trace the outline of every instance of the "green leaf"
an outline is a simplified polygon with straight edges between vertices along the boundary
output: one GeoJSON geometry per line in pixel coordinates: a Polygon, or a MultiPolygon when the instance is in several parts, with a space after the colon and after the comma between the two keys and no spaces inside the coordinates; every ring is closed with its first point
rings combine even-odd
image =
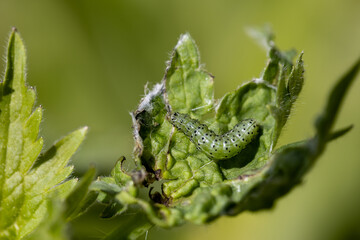
{"type": "Polygon", "coordinates": [[[42,115],[40,106],[33,111],[35,99],[35,90],[27,87],[25,80],[25,48],[19,35],[15,29],[11,33],[8,46],[7,63],[5,77],[0,86],[0,200],[0,239],[22,239],[34,230],[43,220],[49,210],[49,204],[50,198],[56,197],[63,200],[73,188],[76,182],[75,180],[66,180],[72,172],[73,167],[67,165],[71,157],[84,139],[87,129],[86,127],[73,132],[59,141],[46,152],[39,157],[43,142],[42,138],[38,138],[39,127],[42,115]]]}
{"type": "Polygon", "coordinates": [[[76,185],[72,191],[67,197],[65,201],[66,203],[65,215],[67,220],[68,221],[73,219],[84,213],[95,201],[97,197],[97,195],[94,191],[89,192],[89,187],[94,177],[96,172],[95,168],[90,168],[87,173],[83,176],[80,182],[76,185]]]}
{"type": "Polygon", "coordinates": [[[48,201],[48,204],[46,216],[46,221],[42,221],[38,228],[27,237],[25,238],[28,240],[66,240],[70,238],[67,233],[66,222],[64,215],[64,204],[60,201],[55,199],[52,201],[48,201]]]}
{"type": "MultiPolygon", "coordinates": [[[[138,195],[138,188],[136,187],[132,177],[127,173],[123,170],[122,165],[125,160],[125,157],[121,157],[117,162],[112,172],[112,177],[101,177],[96,181],[91,184],[90,189],[94,192],[99,192],[98,201],[107,205],[101,214],[101,218],[110,218],[120,214],[126,211],[128,207],[128,205],[133,203],[133,199],[138,195]]],[[[135,171],[131,174],[133,174],[134,178],[142,171],[135,171]]]]}
{"type": "Polygon", "coordinates": [[[306,171],[307,173],[324,150],[327,143],[328,142],[343,135],[351,130],[352,126],[347,127],[337,131],[330,133],[332,124],[334,124],[337,113],[349,87],[354,80],[360,69],[360,59],[355,64],[337,83],[333,88],[328,99],[323,113],[318,118],[315,123],[317,130],[316,135],[309,140],[287,145],[282,147],[275,152],[271,159],[270,164],[265,167],[259,174],[264,176],[264,181],[259,182],[242,200],[241,204],[239,204],[237,208],[233,209],[231,214],[236,214],[244,210],[250,210],[254,211],[260,209],[272,207],[275,200],[288,192],[296,185],[300,183],[306,171]]]}
{"type": "MultiPolygon", "coordinates": [[[[147,172],[142,183],[149,184],[156,180],[163,180],[160,194],[156,192],[150,195],[153,201],[172,208],[168,210],[163,207],[157,210],[135,196],[129,197],[124,190],[110,192],[114,185],[101,186],[98,190],[108,195],[102,197],[101,202],[105,200],[112,204],[110,193],[122,204],[137,204],[141,206],[152,221],[161,226],[170,226],[181,223],[186,219],[198,223],[208,221],[223,212],[227,205],[234,201],[239,201],[244,192],[238,194],[234,189],[250,187],[251,183],[244,184],[240,176],[253,174],[264,166],[269,158],[274,137],[274,126],[281,121],[275,117],[269,106],[276,106],[276,101],[282,101],[285,94],[278,97],[276,87],[263,79],[257,79],[243,85],[236,90],[225,95],[214,108],[215,102],[213,95],[213,79],[201,66],[198,49],[189,34],[181,36],[166,70],[164,80],[161,84],[157,84],[141,101],[138,108],[133,114],[134,135],[136,140],[135,156],[139,170],[143,164],[147,172]],[[175,129],[167,119],[168,111],[187,113],[192,117],[207,123],[218,135],[228,131],[243,119],[254,118],[261,126],[261,134],[239,155],[230,159],[219,162],[210,159],[203,153],[196,149],[195,145],[181,132],[175,129]],[[159,218],[157,211],[168,211],[159,218]],[[201,208],[204,214],[198,213],[201,208]],[[217,196],[219,192],[226,194],[217,196]]],[[[288,92],[288,80],[291,75],[280,63],[286,60],[274,46],[270,48],[274,61],[278,66],[275,70],[273,77],[279,76],[279,71],[286,72],[283,83],[284,89],[288,92]]],[[[253,179],[253,184],[259,181],[259,177],[253,179]]],[[[280,124],[285,124],[287,117],[280,124]]],[[[115,206],[108,205],[110,210],[115,206]]]]}
{"type": "Polygon", "coordinates": [[[132,181],[131,175],[128,175],[123,169],[122,165],[126,159],[122,156],[123,157],[120,157],[116,163],[115,167],[113,169],[111,174],[117,184],[121,186],[127,186],[125,185],[131,181],[132,181]]]}
{"type": "Polygon", "coordinates": [[[248,28],[247,30],[248,34],[258,42],[260,46],[264,47],[268,53],[268,60],[267,65],[264,70],[260,78],[260,80],[276,85],[277,81],[280,71],[285,71],[286,74],[289,74],[293,66],[293,60],[296,55],[297,51],[293,49],[286,51],[281,51],[276,47],[274,42],[275,36],[270,26],[266,25],[261,28],[248,28]]]}
{"type": "MultiPolygon", "coordinates": [[[[110,177],[101,179],[92,185],[92,190],[100,192],[98,200],[107,205],[105,215],[110,216],[121,213],[130,205],[134,205],[147,215],[149,222],[162,227],[170,227],[189,222],[200,224],[211,221],[222,215],[235,215],[246,210],[254,211],[272,207],[277,199],[287,193],[295,186],[301,182],[304,175],[311,167],[322,152],[326,143],[347,133],[351,126],[331,133],[331,128],[341,102],[359,67],[359,62],[345,76],[334,89],[329,99],[325,112],[319,118],[315,137],[295,143],[289,144],[276,149],[276,144],[300,93],[304,82],[304,73],[303,52],[298,56],[297,61],[293,63],[294,51],[280,51],[273,42],[274,36],[268,32],[262,37],[268,51],[269,60],[260,77],[242,85],[219,100],[213,99],[213,79],[201,66],[198,50],[193,39],[187,34],[181,36],[175,48],[162,82],[154,86],[141,101],[137,110],[132,113],[135,142],[134,154],[136,166],[134,170],[126,173],[122,170],[121,163],[117,163],[110,177]],[[260,134],[238,155],[233,158],[219,161],[211,159],[194,145],[186,135],[174,127],[169,121],[169,115],[174,112],[184,113],[205,124],[217,134],[222,134],[230,130],[243,119],[251,118],[257,121],[261,129],[260,134]],[[136,192],[142,186],[148,188],[149,199],[136,192]]],[[[125,230],[120,226],[118,231],[131,232],[131,228],[125,230]]]]}
{"type": "Polygon", "coordinates": [[[340,79],[331,92],[326,105],[323,112],[318,118],[315,125],[316,126],[319,139],[319,143],[325,143],[324,139],[328,138],[328,134],[329,134],[333,126],[344,97],[349,88],[354,80],[360,68],[360,57],[353,66],[348,72],[344,74],[344,76],[340,79]]]}
{"type": "MultiPolygon", "coordinates": [[[[213,97],[213,80],[209,74],[200,67],[199,54],[196,45],[188,33],[181,36],[165,74],[163,86],[156,86],[140,104],[140,108],[134,113],[136,124],[140,125],[139,134],[142,140],[143,150],[141,157],[141,161],[148,171],[152,172],[162,179],[167,180],[162,186],[163,197],[172,201],[191,195],[193,191],[199,187],[208,187],[226,180],[231,180],[248,171],[259,168],[265,164],[266,156],[270,152],[273,141],[273,128],[275,124],[284,126],[286,119],[275,118],[267,106],[274,105],[277,100],[281,101],[280,97],[276,98],[276,88],[265,81],[257,79],[242,86],[235,91],[227,94],[222,98],[215,109],[210,107],[215,105],[213,97]],[[170,111],[187,113],[191,116],[209,124],[211,129],[220,134],[228,131],[243,119],[252,118],[256,119],[262,127],[262,134],[244,151],[240,155],[228,160],[217,163],[210,159],[203,153],[197,150],[185,135],[177,130],[173,131],[173,127],[167,120],[167,109],[172,109],[170,111]]],[[[274,57],[281,70],[279,63],[282,58],[274,57]]]]}
{"type": "Polygon", "coordinates": [[[327,141],[331,141],[336,139],[344,135],[350,131],[350,130],[355,126],[351,125],[350,126],[343,128],[339,130],[337,130],[334,132],[330,133],[327,139],[327,141]]]}
{"type": "Polygon", "coordinates": [[[168,67],[165,75],[167,98],[170,103],[170,106],[177,111],[191,114],[191,116],[200,116],[209,112],[213,107],[213,103],[214,99],[213,95],[213,77],[201,68],[200,57],[198,49],[194,41],[188,33],[180,36],[178,43],[174,49],[172,59],[168,67]]]}
{"type": "Polygon", "coordinates": [[[303,53],[301,53],[295,65],[291,67],[291,71],[289,75],[288,74],[287,66],[284,65],[279,73],[279,77],[275,104],[271,104],[269,107],[272,114],[276,120],[273,132],[272,139],[272,144],[271,149],[275,148],[277,141],[280,136],[282,128],[284,127],[291,112],[293,105],[297,99],[300,92],[301,92],[304,81],[304,69],[302,57],[303,57],[303,53]]]}
{"type": "Polygon", "coordinates": [[[104,240],[135,239],[143,235],[153,226],[148,220],[144,214],[137,214],[137,215],[130,217],[127,221],[122,224],[116,229],[105,237],[104,240]]]}

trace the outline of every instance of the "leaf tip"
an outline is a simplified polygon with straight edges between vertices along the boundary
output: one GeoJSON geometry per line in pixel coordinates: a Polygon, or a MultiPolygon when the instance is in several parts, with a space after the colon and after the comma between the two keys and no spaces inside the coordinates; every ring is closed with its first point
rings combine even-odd
{"type": "Polygon", "coordinates": [[[66,137],[74,138],[73,137],[76,139],[77,139],[77,144],[80,144],[84,139],[87,133],[88,129],[88,127],[86,126],[83,127],[78,129],[74,131],[66,137]]]}
{"type": "Polygon", "coordinates": [[[182,41],[186,41],[190,39],[192,39],[192,38],[189,32],[187,32],[183,34],[182,33],[179,40],[182,41]]]}
{"type": "Polygon", "coordinates": [[[180,37],[177,44],[175,48],[176,48],[176,49],[190,41],[193,42],[191,35],[187,32],[185,33],[180,35],[180,37]]]}
{"type": "Polygon", "coordinates": [[[80,134],[81,133],[82,135],[86,135],[88,131],[88,126],[85,126],[83,127],[78,130],[80,134]]]}
{"type": "Polygon", "coordinates": [[[299,57],[299,61],[300,61],[304,60],[302,58],[304,54],[304,50],[303,49],[300,53],[299,57]]]}
{"type": "Polygon", "coordinates": [[[275,46],[274,42],[275,38],[272,28],[270,24],[265,24],[261,27],[257,27],[251,26],[246,27],[245,32],[246,30],[247,35],[253,39],[262,47],[267,51],[269,51],[275,46]]]}
{"type": "Polygon", "coordinates": [[[20,39],[20,40],[23,45],[22,37],[21,39],[20,34],[17,28],[16,27],[12,27],[10,35],[10,39],[13,37],[15,37],[19,39],[20,39]]]}
{"type": "Polygon", "coordinates": [[[43,107],[44,106],[40,105],[37,107],[36,108],[34,111],[37,112],[42,112],[43,111],[43,107]]]}
{"type": "MultiPolygon", "coordinates": [[[[86,174],[92,175],[91,176],[96,174],[96,166],[93,162],[92,164],[90,164],[88,171],[86,174]]],[[[93,177],[95,177],[94,175],[93,177]]]]}
{"type": "Polygon", "coordinates": [[[8,45],[7,61],[12,62],[16,61],[15,60],[13,55],[19,55],[18,58],[23,60],[21,61],[25,61],[25,49],[23,41],[16,27],[13,27],[10,33],[9,39],[8,41],[8,45]]]}

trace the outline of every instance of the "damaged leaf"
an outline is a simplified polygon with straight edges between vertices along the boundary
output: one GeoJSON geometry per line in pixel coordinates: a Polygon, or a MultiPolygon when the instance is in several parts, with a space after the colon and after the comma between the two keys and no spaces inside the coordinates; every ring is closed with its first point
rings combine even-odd
{"type": "Polygon", "coordinates": [[[222,215],[235,215],[246,210],[254,211],[272,207],[276,199],[290,191],[295,185],[299,184],[304,176],[324,149],[327,142],[348,132],[351,127],[332,132],[331,127],[347,88],[354,79],[359,67],[358,62],[339,83],[330,96],[325,112],[318,118],[316,135],[310,139],[276,148],[276,144],[302,88],[304,81],[304,72],[303,51],[298,56],[294,63],[295,51],[280,51],[274,44],[273,35],[268,33],[259,34],[268,51],[269,60],[264,70],[259,77],[241,85],[235,90],[226,94],[219,100],[214,99],[213,78],[202,66],[197,46],[189,34],[182,35],[174,49],[162,82],[155,85],[152,90],[146,90],[147,94],[141,101],[137,110],[132,113],[135,144],[134,155],[136,167],[132,172],[125,172],[120,167],[119,177],[105,178],[93,184],[102,195],[101,201],[108,201],[108,212],[114,214],[119,213],[119,206],[135,205],[145,213],[151,223],[163,227],[170,227],[189,222],[201,224],[211,221],[222,215]],[[253,119],[259,124],[260,132],[237,156],[221,160],[211,157],[191,141],[192,134],[184,134],[195,125],[206,124],[211,131],[218,135],[226,133],[244,119],[253,119]],[[170,115],[179,112],[179,121],[185,120],[183,113],[200,123],[181,126],[170,121],[170,115]],[[135,189],[147,189],[149,198],[142,196],[134,190],[130,190],[130,186],[135,189]],[[178,126],[190,128],[180,130],[178,126]],[[120,181],[115,178],[125,179],[120,181]]]}

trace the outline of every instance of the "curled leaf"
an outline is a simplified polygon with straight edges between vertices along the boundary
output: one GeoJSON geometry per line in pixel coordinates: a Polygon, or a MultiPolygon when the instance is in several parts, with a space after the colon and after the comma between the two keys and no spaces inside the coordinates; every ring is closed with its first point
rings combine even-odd
{"type": "MultiPolygon", "coordinates": [[[[222,215],[235,215],[246,210],[254,211],[272,207],[275,201],[301,182],[304,175],[311,167],[322,152],[327,142],[343,135],[351,129],[350,127],[334,132],[330,131],[340,104],[331,105],[333,101],[341,102],[359,67],[359,63],[341,80],[330,96],[328,106],[317,122],[317,134],[310,139],[276,148],[276,144],[283,128],[300,93],[304,82],[304,73],[303,52],[293,64],[294,51],[280,51],[273,42],[273,35],[265,34],[265,41],[268,51],[269,60],[260,77],[243,84],[235,90],[226,94],[219,100],[214,99],[212,76],[204,70],[200,61],[198,48],[189,34],[184,34],[180,38],[173,52],[162,82],[155,85],[141,101],[138,108],[132,114],[135,143],[134,155],[137,166],[133,172],[125,173],[115,169],[120,174],[108,179],[108,183],[98,182],[98,190],[104,195],[103,200],[110,200],[110,204],[117,204],[125,206],[134,205],[140,207],[152,223],[162,227],[169,227],[191,222],[200,224],[211,221],[222,215]],[[226,133],[244,119],[253,119],[259,124],[260,132],[240,153],[230,158],[215,159],[194,144],[194,133],[191,129],[199,122],[206,124],[211,131],[200,131],[199,134],[213,133],[219,135],[226,133]],[[140,190],[140,185],[149,189],[149,198],[130,193],[128,185],[140,190]],[[176,124],[169,117],[176,112],[180,113],[176,124]]],[[[224,140],[223,144],[225,149],[227,144],[224,140]]]]}

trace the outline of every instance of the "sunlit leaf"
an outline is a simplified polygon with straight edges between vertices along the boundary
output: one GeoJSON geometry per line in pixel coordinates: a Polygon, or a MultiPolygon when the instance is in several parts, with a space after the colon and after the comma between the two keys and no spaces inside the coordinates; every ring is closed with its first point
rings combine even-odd
{"type": "Polygon", "coordinates": [[[18,33],[14,29],[10,36],[8,48],[6,72],[5,77],[0,86],[0,187],[0,239],[21,239],[33,231],[44,219],[50,209],[49,201],[54,197],[58,199],[64,199],[70,192],[76,184],[76,180],[67,180],[73,169],[68,163],[70,158],[75,152],[84,138],[87,131],[86,127],[73,132],[56,143],[47,151],[39,156],[43,143],[43,139],[38,137],[39,127],[42,115],[42,111],[40,107],[33,110],[35,99],[35,93],[34,89],[27,87],[25,80],[26,59],[24,45],[18,33]]]}

